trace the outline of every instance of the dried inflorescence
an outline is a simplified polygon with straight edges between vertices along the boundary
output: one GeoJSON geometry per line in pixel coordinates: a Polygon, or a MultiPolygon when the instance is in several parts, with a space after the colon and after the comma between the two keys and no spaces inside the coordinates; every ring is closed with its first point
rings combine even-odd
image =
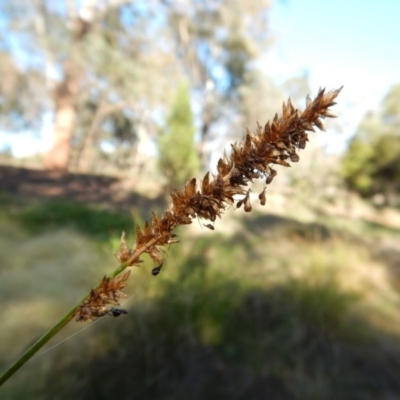
{"type": "Polygon", "coordinates": [[[89,296],[80,306],[76,315],[76,321],[85,321],[92,320],[98,317],[101,317],[108,314],[116,316],[119,313],[124,313],[125,310],[121,310],[113,308],[110,309],[105,306],[110,305],[119,305],[119,299],[127,296],[122,291],[126,284],[125,282],[130,274],[129,270],[119,277],[110,278],[104,277],[98,287],[90,292],[89,296]]]}
{"type": "MultiPolygon", "coordinates": [[[[328,111],[342,88],[325,93],[323,88],[313,101],[307,96],[306,108],[302,113],[294,108],[290,100],[284,104],[280,118],[276,113],[272,123],[268,122],[264,127],[258,126],[255,133],[248,130],[243,142],[233,144],[231,154],[220,159],[217,166],[217,175],[212,175],[208,172],[198,186],[195,178],[191,179],[182,190],[171,192],[172,202],[163,216],[159,217],[153,212],[151,224],[146,222],[143,229],[137,227],[135,244],[131,250],[127,247],[124,233],[121,238],[121,247],[116,255],[118,260],[127,267],[140,263],[139,255],[146,253],[160,266],[153,275],[157,275],[162,266],[163,254],[160,247],[177,242],[176,236],[172,231],[178,226],[192,223],[193,219],[198,218],[214,222],[230,206],[243,207],[246,212],[253,210],[250,201],[251,189],[245,188],[256,179],[263,178],[266,185],[258,197],[262,206],[266,204],[266,186],[272,182],[277,173],[273,166],[278,165],[289,167],[291,162],[298,162],[300,158],[297,151],[306,148],[309,131],[315,131],[314,127],[324,130],[321,119],[334,116],[328,111]]],[[[115,296],[108,293],[120,293],[127,277],[126,273],[119,281],[103,279],[102,283],[91,293],[89,297],[76,311],[77,320],[85,320],[107,314],[106,304],[117,304],[115,296]],[[111,289],[119,285],[118,290],[111,289]]],[[[204,225],[213,230],[214,224],[204,225]]]]}

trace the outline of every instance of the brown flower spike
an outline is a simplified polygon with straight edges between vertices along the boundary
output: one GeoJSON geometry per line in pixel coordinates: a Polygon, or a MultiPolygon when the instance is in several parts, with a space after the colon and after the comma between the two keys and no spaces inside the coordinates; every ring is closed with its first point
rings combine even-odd
{"type": "MultiPolygon", "coordinates": [[[[325,89],[320,89],[314,101],[307,96],[305,111],[301,112],[294,108],[290,100],[283,104],[281,117],[277,115],[262,128],[259,124],[255,133],[248,130],[243,141],[232,145],[231,154],[220,159],[217,166],[217,175],[212,175],[208,172],[198,186],[195,177],[189,181],[183,189],[171,193],[172,203],[161,218],[153,213],[151,224],[146,222],[143,228],[137,227],[135,244],[131,250],[127,246],[124,233],[121,238],[121,245],[116,257],[124,268],[139,264],[141,254],[147,253],[158,265],[162,265],[163,257],[161,247],[177,242],[176,235],[172,232],[178,226],[192,223],[193,219],[198,218],[213,222],[220,217],[227,207],[235,205],[239,208],[243,205],[246,212],[251,212],[250,193],[252,189],[247,189],[248,184],[259,178],[265,179],[265,184],[269,185],[276,175],[275,165],[290,166],[289,162],[299,162],[298,150],[305,149],[309,131],[315,131],[315,127],[324,130],[321,119],[333,116],[328,109],[337,103],[333,102],[342,88],[325,93],[325,89]],[[242,196],[238,200],[233,196],[242,196]]],[[[119,277],[108,278],[104,277],[99,286],[92,290],[88,298],[80,306],[75,313],[77,321],[85,321],[106,315],[111,311],[105,306],[119,304],[117,300],[125,295],[120,291],[126,286],[129,271],[119,277]]],[[[263,206],[266,202],[265,187],[258,197],[263,206]]],[[[214,225],[208,223],[207,227],[213,229],[214,225]]]]}
{"type": "Polygon", "coordinates": [[[108,309],[106,306],[110,304],[115,305],[119,305],[118,299],[127,296],[121,291],[126,285],[125,281],[130,276],[130,271],[126,271],[122,276],[111,279],[104,276],[99,286],[91,291],[89,297],[80,305],[79,312],[76,313],[76,321],[84,321],[91,320],[97,317],[101,317],[108,314],[115,309],[108,309]]]}

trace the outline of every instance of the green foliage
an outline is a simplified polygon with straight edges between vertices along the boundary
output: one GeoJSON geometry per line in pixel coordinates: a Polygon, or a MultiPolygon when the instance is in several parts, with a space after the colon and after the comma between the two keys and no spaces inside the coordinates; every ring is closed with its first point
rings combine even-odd
{"type": "Polygon", "coordinates": [[[108,240],[113,237],[119,237],[122,231],[131,232],[133,227],[131,216],[122,213],[96,209],[77,202],[65,201],[54,201],[39,203],[23,210],[17,216],[18,220],[31,232],[39,232],[51,228],[56,228],[68,226],[72,227],[83,233],[101,241],[108,240]]]}
{"type": "Polygon", "coordinates": [[[360,140],[356,137],[351,143],[347,152],[343,160],[342,169],[346,182],[350,188],[355,190],[365,197],[370,197],[376,194],[381,193],[386,196],[388,201],[392,194],[400,194],[400,165],[398,161],[400,158],[400,136],[391,134],[385,134],[367,143],[360,140]]]}
{"type": "Polygon", "coordinates": [[[348,187],[356,191],[365,197],[371,197],[376,194],[383,194],[387,203],[392,203],[394,198],[400,194],[400,165],[398,161],[400,158],[400,124],[398,123],[400,116],[400,108],[394,106],[400,102],[400,90],[396,85],[390,92],[383,102],[382,108],[377,116],[371,115],[367,115],[361,123],[355,136],[350,143],[347,151],[342,160],[342,173],[348,187]]]}
{"type": "Polygon", "coordinates": [[[371,163],[374,151],[373,146],[369,143],[362,142],[359,138],[355,137],[350,144],[348,149],[342,161],[342,172],[348,187],[357,191],[361,194],[365,196],[369,194],[372,184],[372,170],[373,166],[371,163]]]}
{"type": "Polygon", "coordinates": [[[187,84],[181,84],[179,87],[169,115],[167,118],[165,126],[161,133],[158,141],[159,157],[159,166],[162,173],[167,177],[168,181],[171,186],[180,186],[197,172],[199,168],[199,158],[195,148],[194,139],[195,130],[190,103],[189,90],[187,84]]]}

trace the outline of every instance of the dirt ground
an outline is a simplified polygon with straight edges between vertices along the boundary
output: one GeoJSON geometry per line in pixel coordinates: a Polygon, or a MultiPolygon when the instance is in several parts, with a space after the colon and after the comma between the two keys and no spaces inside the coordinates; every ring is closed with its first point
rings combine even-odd
{"type": "Polygon", "coordinates": [[[163,206],[163,198],[150,199],[137,193],[133,193],[130,189],[135,187],[134,182],[129,181],[110,176],[82,174],[74,173],[65,173],[0,165],[0,192],[6,192],[24,201],[29,202],[37,200],[62,199],[72,200],[94,205],[101,205],[117,209],[129,209],[133,207],[141,208],[146,207],[157,209],[163,206]]]}

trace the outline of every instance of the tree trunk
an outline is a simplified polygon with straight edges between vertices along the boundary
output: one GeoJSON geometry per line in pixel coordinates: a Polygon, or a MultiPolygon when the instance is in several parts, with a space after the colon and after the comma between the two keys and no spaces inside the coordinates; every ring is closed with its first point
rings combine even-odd
{"type": "Polygon", "coordinates": [[[75,126],[77,110],[76,109],[76,99],[78,91],[78,76],[72,72],[72,65],[65,68],[65,79],[60,83],[55,91],[55,101],[56,105],[54,127],[54,140],[52,148],[46,155],[44,161],[44,167],[49,170],[66,171],[68,170],[71,148],[71,141],[75,126]]]}
{"type": "Polygon", "coordinates": [[[51,150],[46,155],[44,161],[44,168],[50,170],[67,171],[68,167],[71,148],[70,142],[72,137],[73,130],[75,123],[75,113],[74,107],[64,106],[66,107],[61,108],[56,111],[54,131],[54,142],[51,150]]]}
{"type": "Polygon", "coordinates": [[[70,57],[66,62],[64,66],[64,79],[57,87],[54,94],[54,98],[56,107],[55,111],[53,148],[45,155],[44,163],[44,167],[50,170],[67,171],[69,165],[71,149],[71,142],[73,135],[77,117],[77,99],[79,92],[79,82],[81,75],[79,68],[73,60],[79,52],[79,46],[83,39],[88,33],[92,25],[97,1],[95,0],[83,0],[80,12],[81,16],[78,16],[76,8],[75,2],[71,0],[66,0],[66,4],[71,27],[72,43],[70,57]]]}
{"type": "Polygon", "coordinates": [[[77,158],[76,166],[78,171],[84,173],[91,172],[93,160],[93,156],[94,150],[97,144],[98,138],[98,130],[101,124],[105,118],[122,109],[128,104],[124,101],[113,104],[101,104],[98,106],[89,129],[83,141],[83,143],[79,152],[77,158]]]}

